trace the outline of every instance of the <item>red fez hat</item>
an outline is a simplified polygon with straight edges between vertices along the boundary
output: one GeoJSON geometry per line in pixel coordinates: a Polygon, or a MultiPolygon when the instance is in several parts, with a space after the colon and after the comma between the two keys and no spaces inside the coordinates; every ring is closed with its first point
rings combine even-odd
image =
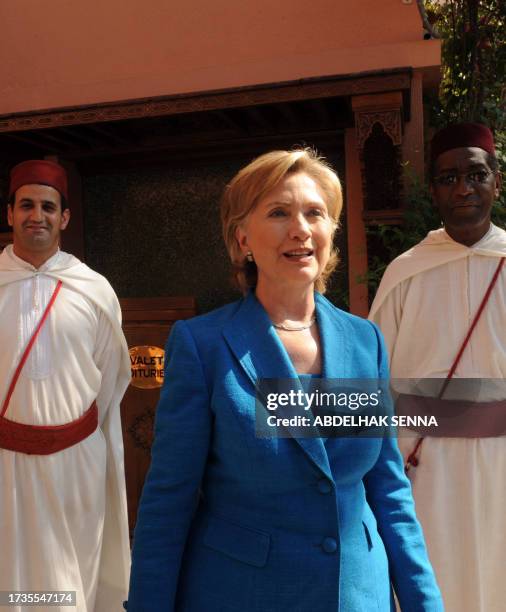
{"type": "Polygon", "coordinates": [[[68,201],[68,189],[66,172],[62,166],[54,162],[46,160],[29,160],[20,163],[11,170],[10,176],[9,199],[22,185],[33,184],[40,184],[49,186],[55,188],[68,201]]]}
{"type": "Polygon", "coordinates": [[[493,134],[489,128],[482,124],[478,123],[461,123],[450,125],[436,133],[432,139],[431,148],[431,162],[433,162],[443,153],[451,149],[466,147],[478,147],[484,150],[490,154],[495,156],[495,150],[493,134]]]}

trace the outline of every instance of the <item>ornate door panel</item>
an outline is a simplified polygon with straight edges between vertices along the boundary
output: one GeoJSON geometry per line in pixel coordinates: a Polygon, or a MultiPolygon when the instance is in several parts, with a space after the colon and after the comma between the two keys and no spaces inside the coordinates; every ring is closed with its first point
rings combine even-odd
{"type": "Polygon", "coordinates": [[[132,536],[136,520],[138,505],[144,481],[151,459],[150,453],[153,436],[153,427],[156,407],[163,382],[164,360],[164,348],[171,327],[176,320],[188,318],[195,315],[195,301],[193,297],[174,297],[172,298],[124,298],[120,300],[123,314],[123,328],[129,348],[132,373],[132,379],[122,402],[121,411],[125,458],[125,468],[130,535],[132,536]]]}

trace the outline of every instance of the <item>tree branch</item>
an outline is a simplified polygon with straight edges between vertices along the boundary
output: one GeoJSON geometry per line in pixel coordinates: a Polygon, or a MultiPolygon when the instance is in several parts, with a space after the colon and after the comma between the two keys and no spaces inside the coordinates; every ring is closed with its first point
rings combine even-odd
{"type": "Polygon", "coordinates": [[[429,22],[427,14],[423,0],[417,0],[417,5],[419,13],[421,17],[424,29],[429,33],[431,37],[436,39],[440,39],[441,37],[439,33],[435,27],[429,22]]]}

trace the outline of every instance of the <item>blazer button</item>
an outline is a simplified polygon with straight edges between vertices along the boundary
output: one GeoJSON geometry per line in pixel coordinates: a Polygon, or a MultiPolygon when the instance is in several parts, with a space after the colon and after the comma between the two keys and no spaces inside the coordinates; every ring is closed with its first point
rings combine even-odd
{"type": "Polygon", "coordinates": [[[331,483],[328,479],[324,478],[320,480],[319,480],[317,485],[318,491],[322,494],[327,494],[331,492],[332,490],[332,485],[331,483]]]}
{"type": "Polygon", "coordinates": [[[332,554],[336,552],[338,547],[336,540],[333,538],[328,537],[323,540],[322,545],[323,550],[327,553],[332,554]]]}

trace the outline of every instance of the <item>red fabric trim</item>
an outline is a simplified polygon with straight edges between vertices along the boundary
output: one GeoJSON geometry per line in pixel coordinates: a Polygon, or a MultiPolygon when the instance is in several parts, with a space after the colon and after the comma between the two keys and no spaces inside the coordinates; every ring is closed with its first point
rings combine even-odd
{"type": "Polygon", "coordinates": [[[94,401],[89,409],[79,418],[67,424],[52,426],[32,425],[15,422],[0,416],[0,448],[32,455],[46,455],[58,452],[74,445],[80,442],[92,434],[98,428],[98,408],[94,401]]]}
{"type": "Polygon", "coordinates": [[[408,457],[405,464],[404,469],[407,475],[411,467],[417,467],[419,463],[419,458],[418,460],[417,454],[423,442],[424,438],[420,437],[417,441],[413,450],[408,457]]]}
{"type": "Polygon", "coordinates": [[[453,363],[442,387],[438,396],[441,400],[450,381],[454,374],[466,347],[475,328],[489,299],[497,280],[500,272],[504,264],[505,258],[502,257],[496,269],[492,279],[487,289],[477,312],[467,334],[453,363]]]}
{"type": "Polygon", "coordinates": [[[49,312],[53,305],[60,290],[63,282],[59,280],[47,306],[23,354],[12,379],[5,399],[0,412],[0,418],[2,418],[7,410],[11,397],[22,369],[31,351],[40,331],[48,316],[49,312]]]}

